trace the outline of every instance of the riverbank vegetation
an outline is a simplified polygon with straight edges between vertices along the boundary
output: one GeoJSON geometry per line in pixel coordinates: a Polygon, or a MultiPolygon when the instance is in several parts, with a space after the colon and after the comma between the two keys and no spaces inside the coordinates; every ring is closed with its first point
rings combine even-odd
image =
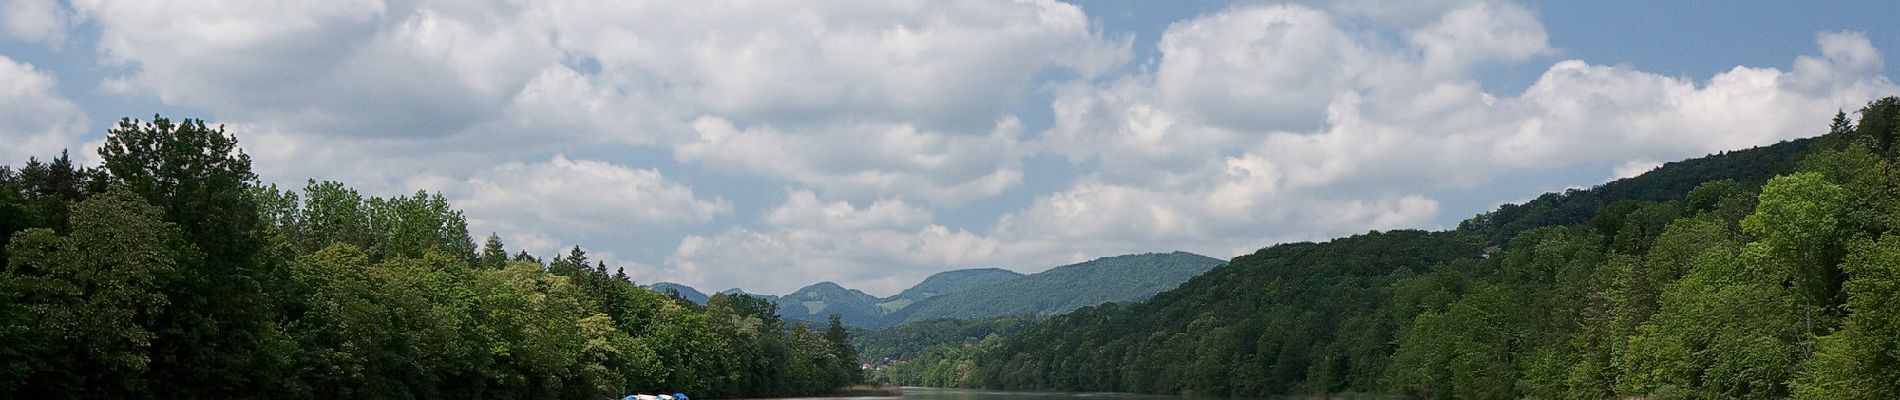
{"type": "Polygon", "coordinates": [[[1841,113],[1824,136],[1674,163],[1640,177],[1544,197],[1478,216],[1452,230],[1375,232],[1325,242],[1276,245],[1235,259],[1145,303],[1091,307],[1050,319],[1012,335],[932,349],[889,370],[889,380],[906,385],[1264,397],[1287,394],[1376,393],[1431,398],[1769,398],[1900,399],[1900,241],[1899,100],[1888,97],[1860,109],[1858,123],[1841,113]]]}
{"type": "Polygon", "coordinates": [[[66,155],[0,171],[0,266],[0,398],[285,398],[450,398],[597,399],[637,392],[686,392],[698,397],[819,395],[861,380],[855,353],[835,318],[826,329],[783,322],[769,301],[748,296],[715,296],[703,307],[645,290],[578,248],[545,260],[520,252],[511,254],[493,234],[478,247],[467,232],[466,219],[438,193],[374,198],[335,182],[310,182],[299,191],[261,185],[234,137],[199,120],[122,121],[108,133],[98,167],[79,167],[66,155]]]}

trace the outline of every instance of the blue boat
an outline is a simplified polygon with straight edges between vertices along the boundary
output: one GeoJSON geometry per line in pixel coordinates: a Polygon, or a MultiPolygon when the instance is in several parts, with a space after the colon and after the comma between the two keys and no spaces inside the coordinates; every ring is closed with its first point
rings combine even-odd
{"type": "Polygon", "coordinates": [[[625,396],[620,400],[690,400],[688,396],[683,393],[674,393],[670,395],[666,394],[653,395],[643,394],[636,394],[625,396]]]}

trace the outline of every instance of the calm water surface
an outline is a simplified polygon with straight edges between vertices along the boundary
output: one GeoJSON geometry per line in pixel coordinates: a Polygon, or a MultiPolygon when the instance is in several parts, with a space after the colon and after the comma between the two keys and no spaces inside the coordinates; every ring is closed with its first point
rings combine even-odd
{"type": "MultiPolygon", "coordinates": [[[[1182,397],[1113,393],[1026,392],[1022,391],[995,391],[964,389],[948,389],[905,387],[901,399],[908,400],[1181,400],[1186,399],[1182,397]]],[[[833,397],[831,398],[796,399],[778,399],[781,400],[883,400],[900,399],[900,397],[833,397]]]]}

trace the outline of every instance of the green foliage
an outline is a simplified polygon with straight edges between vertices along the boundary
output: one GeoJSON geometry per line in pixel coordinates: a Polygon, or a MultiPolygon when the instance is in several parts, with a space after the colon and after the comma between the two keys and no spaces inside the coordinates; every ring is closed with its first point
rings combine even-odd
{"type": "Polygon", "coordinates": [[[1025,275],[1013,271],[997,268],[975,268],[941,272],[930,276],[916,285],[888,298],[880,299],[879,307],[889,310],[900,309],[929,298],[975,288],[988,286],[1021,278],[1025,275]]]}
{"type": "Polygon", "coordinates": [[[829,348],[826,352],[832,361],[827,382],[861,383],[865,380],[856,349],[850,342],[849,334],[838,316],[831,316],[823,336],[829,348]]]}
{"type": "Polygon", "coordinates": [[[237,140],[219,128],[209,128],[200,120],[171,121],[157,116],[150,123],[124,119],[110,131],[99,151],[110,184],[125,187],[159,209],[203,256],[180,268],[179,278],[166,282],[164,292],[172,294],[172,305],[156,318],[152,349],[154,364],[147,379],[168,383],[153,388],[154,396],[171,398],[264,396],[263,387],[285,384],[286,369],[284,354],[257,350],[288,344],[274,317],[283,299],[274,297],[274,288],[285,286],[288,277],[281,258],[259,257],[266,243],[250,160],[237,147],[237,140]]]}
{"type": "Polygon", "coordinates": [[[0,283],[0,398],[421,398],[601,399],[636,392],[688,392],[700,397],[817,395],[859,380],[855,354],[841,325],[818,333],[803,325],[786,329],[770,304],[703,308],[646,290],[577,249],[547,264],[523,253],[512,258],[493,234],[477,253],[463,215],[438,194],[369,198],[337,182],[310,182],[300,193],[259,186],[234,138],[195,119],[176,124],[157,117],[150,123],[125,120],[108,133],[100,169],[76,169],[64,155],[47,164],[32,159],[21,171],[0,166],[0,229],[6,234],[0,283]],[[741,360],[758,361],[756,368],[742,368],[741,360]]]}
{"type": "Polygon", "coordinates": [[[1784,142],[1769,146],[1726,152],[1689,160],[1672,162],[1640,176],[1613,181],[1588,190],[1574,189],[1559,193],[1548,193],[1523,204],[1510,204],[1461,222],[1457,230],[1478,236],[1490,244],[1504,244],[1524,231],[1541,227],[1570,225],[1586,222],[1597,214],[1597,210],[1620,200],[1633,200],[1659,202],[1677,199],[1706,182],[1732,180],[1744,187],[1758,186],[1771,177],[1791,171],[1795,163],[1808,153],[1818,139],[1809,138],[1784,142]]]}
{"type": "Polygon", "coordinates": [[[994,318],[970,320],[945,318],[910,323],[858,335],[852,340],[861,360],[866,363],[879,364],[915,358],[924,350],[932,347],[969,344],[992,335],[1011,335],[1028,327],[1037,320],[1027,316],[1007,316],[994,318]]]}
{"type": "Polygon", "coordinates": [[[1900,337],[1894,334],[1900,331],[1900,236],[1887,235],[1878,242],[1862,241],[1856,244],[1843,267],[1852,278],[1846,282],[1847,309],[1852,313],[1842,330],[1821,339],[1819,349],[1809,361],[1795,385],[1795,395],[1805,398],[1864,399],[1887,399],[1900,397],[1900,337]]]}
{"type": "Polygon", "coordinates": [[[1799,296],[1781,285],[1780,272],[1766,267],[1764,257],[1755,253],[1759,247],[1751,245],[1747,255],[1735,253],[1736,246],[1718,246],[1702,253],[1689,275],[1670,284],[1661,296],[1659,312],[1630,338],[1622,362],[1622,375],[1617,391],[1634,394],[1668,392],[1699,398],[1774,398],[1787,396],[1785,385],[1800,354],[1803,322],[1799,296]]]}
{"type": "Polygon", "coordinates": [[[168,296],[159,290],[161,282],[174,278],[180,265],[196,253],[190,245],[182,243],[175,225],[162,221],[160,211],[130,192],[116,191],[80,203],[72,209],[71,231],[63,236],[45,228],[32,228],[14,235],[8,246],[11,256],[0,284],[0,356],[0,392],[23,398],[70,398],[85,395],[134,395],[147,388],[140,376],[152,370],[151,349],[155,319],[169,304],[168,296]]]}
{"type": "Polygon", "coordinates": [[[1848,192],[1837,184],[1829,183],[1821,173],[1807,172],[1778,177],[1772,180],[1763,188],[1756,212],[1742,221],[1742,227],[1749,234],[1760,238],[1756,245],[1766,258],[1782,276],[1765,278],[1775,282],[1791,281],[1809,307],[1827,307],[1837,303],[1839,270],[1838,265],[1844,249],[1840,226],[1848,192]]]}

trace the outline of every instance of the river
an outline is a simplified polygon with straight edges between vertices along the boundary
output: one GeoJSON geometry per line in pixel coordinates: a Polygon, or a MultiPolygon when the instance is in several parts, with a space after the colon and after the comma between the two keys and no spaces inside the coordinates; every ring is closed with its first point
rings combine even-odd
{"type": "MultiPolygon", "coordinates": [[[[907,400],[1183,400],[1183,397],[1114,393],[1029,392],[1025,391],[992,391],[988,390],[905,387],[902,399],[907,400]]],[[[830,398],[780,399],[775,400],[891,400],[899,397],[828,397],[830,398]]]]}

